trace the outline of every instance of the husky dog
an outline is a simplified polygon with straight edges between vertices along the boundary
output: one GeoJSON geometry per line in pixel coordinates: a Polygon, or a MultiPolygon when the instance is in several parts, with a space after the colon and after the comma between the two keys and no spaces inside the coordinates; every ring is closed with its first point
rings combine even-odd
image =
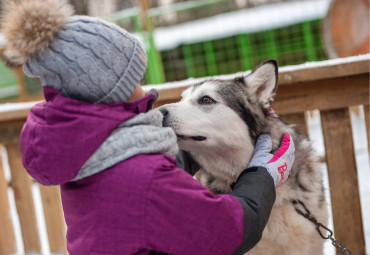
{"type": "Polygon", "coordinates": [[[288,180],[276,189],[276,201],[272,210],[270,218],[264,231],[262,239],[248,254],[287,254],[291,255],[304,254],[323,254],[323,240],[319,235],[314,225],[295,211],[292,200],[301,200],[320,223],[326,224],[328,215],[318,158],[314,154],[309,141],[303,134],[292,125],[287,123],[270,111],[274,95],[277,88],[278,68],[275,60],[269,60],[256,67],[250,74],[237,78],[233,81],[215,80],[208,80],[187,88],[183,93],[181,101],[177,103],[162,106],[161,110],[164,115],[163,124],[172,128],[177,135],[179,147],[183,150],[189,152],[191,156],[201,167],[197,175],[198,180],[215,194],[231,192],[230,184],[234,182],[242,171],[247,168],[253,154],[255,142],[259,135],[265,133],[271,135],[274,152],[279,147],[283,134],[291,134],[295,145],[295,160],[288,180]]]}

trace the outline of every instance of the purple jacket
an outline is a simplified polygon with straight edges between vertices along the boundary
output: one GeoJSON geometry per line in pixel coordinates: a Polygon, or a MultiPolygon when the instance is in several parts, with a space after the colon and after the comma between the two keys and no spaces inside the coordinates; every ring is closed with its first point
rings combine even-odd
{"type": "Polygon", "coordinates": [[[21,134],[21,149],[24,165],[30,175],[40,183],[46,185],[61,185],[61,192],[64,214],[67,227],[67,242],[68,250],[71,255],[92,254],[147,254],[151,251],[157,251],[169,254],[231,254],[243,242],[244,224],[244,215],[242,206],[236,197],[229,195],[213,195],[189,174],[178,168],[174,159],[168,156],[156,154],[136,155],[99,173],[75,182],[70,182],[76,175],[83,164],[120,123],[140,113],[147,111],[147,107],[153,99],[152,94],[133,102],[124,102],[107,105],[101,104],[91,104],[64,97],[57,91],[48,87],[44,87],[46,101],[38,104],[32,108],[21,134]]]}

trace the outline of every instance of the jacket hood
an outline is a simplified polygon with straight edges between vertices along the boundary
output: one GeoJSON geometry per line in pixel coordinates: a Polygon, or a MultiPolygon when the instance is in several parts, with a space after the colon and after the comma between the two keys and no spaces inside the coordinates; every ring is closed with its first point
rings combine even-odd
{"type": "Polygon", "coordinates": [[[35,180],[44,185],[54,185],[63,184],[72,180],[87,160],[99,147],[112,132],[119,125],[126,120],[149,110],[152,106],[155,99],[154,95],[150,94],[140,99],[133,102],[122,102],[110,104],[92,104],[76,100],[62,96],[59,91],[49,87],[44,87],[45,101],[38,104],[33,107],[30,112],[21,133],[20,142],[22,157],[22,163],[27,171],[35,180]]]}

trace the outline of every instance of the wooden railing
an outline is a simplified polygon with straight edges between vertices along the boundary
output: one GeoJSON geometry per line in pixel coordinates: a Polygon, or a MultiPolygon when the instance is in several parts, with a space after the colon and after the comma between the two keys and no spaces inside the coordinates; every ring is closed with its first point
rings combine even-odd
{"type": "MultiPolygon", "coordinates": [[[[275,100],[274,107],[276,113],[292,123],[296,123],[302,131],[307,134],[307,129],[305,113],[316,109],[320,111],[323,134],[326,151],[325,160],[327,165],[330,186],[333,217],[336,238],[352,250],[352,254],[365,254],[365,244],[356,166],[349,107],[363,105],[365,111],[368,142],[369,140],[369,63],[370,55],[353,58],[348,58],[282,68],[279,72],[279,86],[275,100]]],[[[11,172],[11,182],[6,181],[0,165],[0,254],[13,254],[16,250],[14,228],[10,216],[7,190],[10,186],[14,191],[15,202],[18,215],[25,252],[40,252],[40,243],[31,186],[32,182],[21,164],[21,157],[19,149],[19,134],[28,114],[29,106],[18,110],[0,111],[0,142],[6,148],[11,172]]],[[[66,253],[65,242],[65,229],[58,187],[45,187],[40,185],[40,189],[50,249],[52,253],[66,253]]],[[[159,97],[156,106],[180,100],[182,90],[200,79],[155,86],[159,91],[159,97]]],[[[221,79],[232,79],[235,75],[221,77],[221,79]]]]}

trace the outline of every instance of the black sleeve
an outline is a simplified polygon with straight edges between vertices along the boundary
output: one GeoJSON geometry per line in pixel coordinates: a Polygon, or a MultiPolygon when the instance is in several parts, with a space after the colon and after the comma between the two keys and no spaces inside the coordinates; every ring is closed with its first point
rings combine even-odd
{"type": "Polygon", "coordinates": [[[244,214],[244,235],[242,243],[233,254],[244,254],[255,246],[260,240],[264,229],[270,216],[271,210],[276,198],[275,186],[272,178],[264,167],[252,167],[243,171],[236,182],[232,186],[232,191],[230,194],[238,198],[243,208],[244,214]]]}
{"type": "Polygon", "coordinates": [[[200,168],[199,164],[195,161],[187,151],[184,151],[180,150],[178,154],[176,156],[177,166],[182,169],[183,169],[194,177],[195,174],[200,168]]]}

